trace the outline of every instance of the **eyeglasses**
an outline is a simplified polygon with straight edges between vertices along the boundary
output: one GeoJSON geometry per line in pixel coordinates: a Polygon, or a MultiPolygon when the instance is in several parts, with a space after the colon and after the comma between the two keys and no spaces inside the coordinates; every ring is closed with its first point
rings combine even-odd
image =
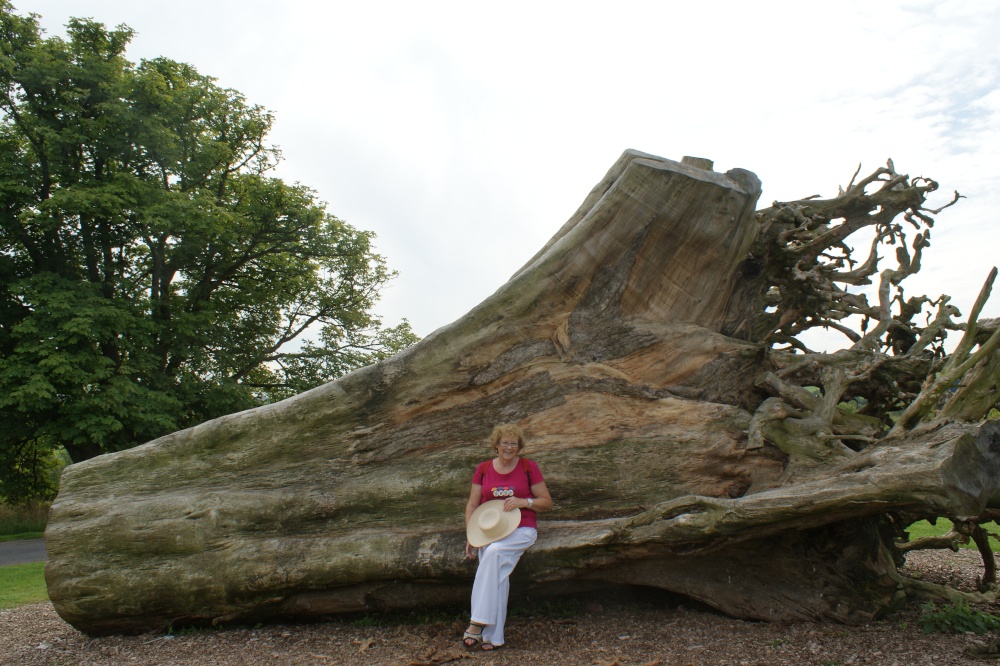
{"type": "Polygon", "coordinates": [[[516,448],[518,447],[518,443],[498,443],[498,448],[502,447],[505,448],[516,448]]]}

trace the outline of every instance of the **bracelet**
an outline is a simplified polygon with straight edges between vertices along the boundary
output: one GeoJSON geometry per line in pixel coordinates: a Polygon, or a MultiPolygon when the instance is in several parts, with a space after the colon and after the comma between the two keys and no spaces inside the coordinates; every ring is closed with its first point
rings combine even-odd
{"type": "Polygon", "coordinates": [[[527,508],[530,509],[532,508],[533,504],[533,498],[527,498],[527,508]]]}

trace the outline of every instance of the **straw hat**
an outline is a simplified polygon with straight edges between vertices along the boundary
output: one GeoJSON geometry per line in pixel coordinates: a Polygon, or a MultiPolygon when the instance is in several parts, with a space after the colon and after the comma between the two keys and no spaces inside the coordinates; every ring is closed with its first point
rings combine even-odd
{"type": "Polygon", "coordinates": [[[499,499],[486,502],[480,505],[471,516],[467,526],[467,540],[474,547],[482,547],[499,540],[511,534],[517,527],[520,522],[521,514],[520,509],[516,508],[506,512],[503,509],[504,499],[499,499]]]}

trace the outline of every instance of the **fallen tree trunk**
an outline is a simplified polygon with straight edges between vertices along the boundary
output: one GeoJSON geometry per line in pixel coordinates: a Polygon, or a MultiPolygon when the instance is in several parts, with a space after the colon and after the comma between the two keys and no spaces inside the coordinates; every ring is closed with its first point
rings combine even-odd
{"type": "MultiPolygon", "coordinates": [[[[831,200],[794,202],[755,212],[761,182],[743,169],[722,174],[628,150],[553,239],[500,289],[470,313],[395,357],[283,402],[208,422],[130,450],[68,467],[47,528],[49,594],[61,617],[87,633],[134,631],[180,624],[316,617],[345,612],[421,607],[467,599],[474,564],[465,559],[462,514],[472,470],[489,453],[479,445],[496,422],[519,422],[529,435],[529,456],[539,461],[557,503],[516,575],[523,583],[555,594],[610,583],[648,585],[690,596],[737,617],[764,619],[829,618],[852,623],[875,617],[918,589],[897,574],[899,559],[887,514],[970,517],[980,515],[1000,488],[1000,429],[977,422],[996,402],[994,336],[980,336],[951,358],[934,352],[946,330],[958,328],[941,298],[937,326],[921,327],[832,285],[873,275],[877,261],[849,269],[823,258],[843,243],[843,225],[875,225],[879,241],[897,242],[896,215],[922,220],[927,181],[913,183],[889,170],[831,200]],[[907,427],[890,431],[889,413],[920,400],[947,358],[960,366],[974,356],[976,411],[962,413],[963,420],[938,420],[917,409],[907,427]],[[811,325],[835,325],[853,314],[878,324],[853,336],[851,348],[835,354],[814,354],[796,337],[811,325]],[[850,398],[865,403],[856,413],[842,407],[850,398]]],[[[918,266],[923,240],[880,285],[880,296],[918,266]]]]}

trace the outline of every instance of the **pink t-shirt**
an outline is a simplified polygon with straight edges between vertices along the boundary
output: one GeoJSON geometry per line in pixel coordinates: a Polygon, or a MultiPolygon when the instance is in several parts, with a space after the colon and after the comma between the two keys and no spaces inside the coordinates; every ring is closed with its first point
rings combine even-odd
{"type": "MultiPolygon", "coordinates": [[[[488,460],[478,465],[473,476],[472,484],[482,486],[480,504],[495,499],[503,499],[507,497],[534,498],[530,486],[545,481],[535,461],[522,458],[510,473],[504,474],[497,472],[493,464],[493,460],[488,460]],[[528,469],[524,470],[526,462],[528,469]]],[[[521,508],[521,519],[518,527],[537,527],[537,517],[534,510],[521,508]]]]}

